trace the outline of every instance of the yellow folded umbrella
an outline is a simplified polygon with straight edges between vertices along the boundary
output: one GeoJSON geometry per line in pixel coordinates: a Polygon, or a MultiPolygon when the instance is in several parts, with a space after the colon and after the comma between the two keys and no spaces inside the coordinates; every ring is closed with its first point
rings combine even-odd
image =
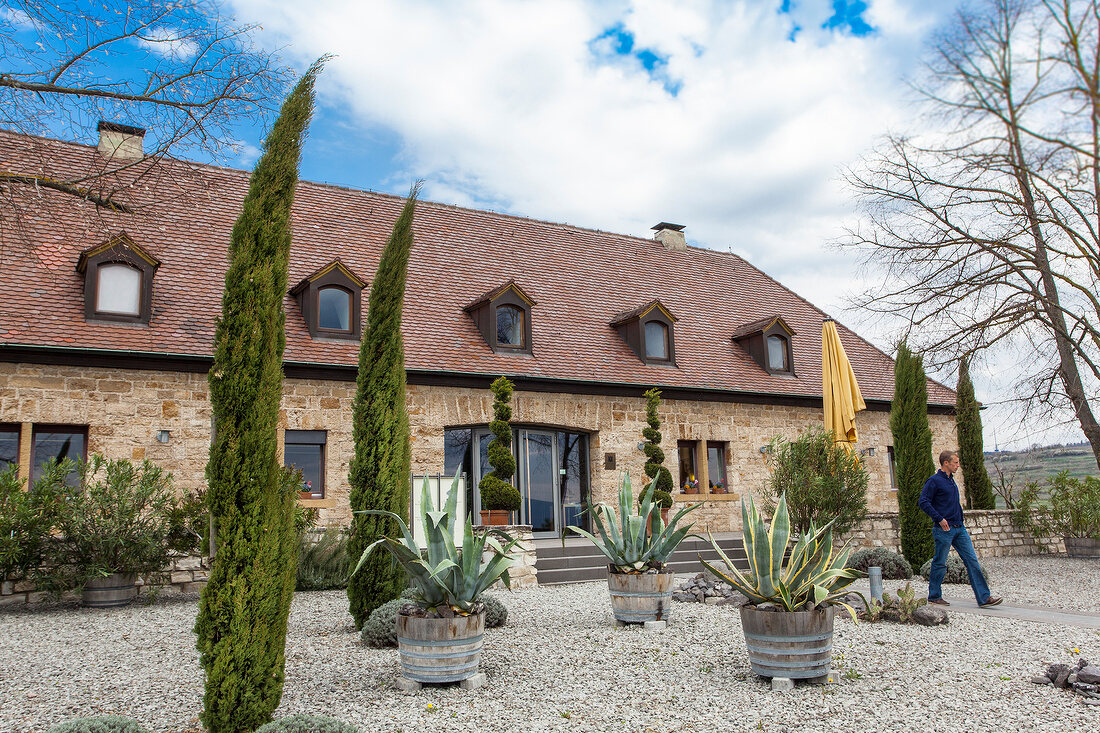
{"type": "Polygon", "coordinates": [[[822,356],[824,423],[825,429],[833,432],[837,443],[844,445],[850,452],[857,439],[855,420],[856,413],[866,408],[853,370],[844,350],[834,321],[830,318],[824,321],[822,335],[822,356]]]}

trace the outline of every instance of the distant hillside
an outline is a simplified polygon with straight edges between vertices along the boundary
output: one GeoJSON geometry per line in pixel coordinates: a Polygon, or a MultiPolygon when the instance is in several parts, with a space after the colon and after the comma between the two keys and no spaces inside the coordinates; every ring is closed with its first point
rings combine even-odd
{"type": "MultiPolygon", "coordinates": [[[[1073,477],[1100,476],[1095,457],[1088,443],[1072,445],[1043,447],[1020,451],[985,452],[986,468],[995,487],[1000,483],[1000,476],[1007,483],[1018,489],[1031,481],[1043,482],[1049,476],[1066,470],[1073,477]]],[[[997,506],[1001,507],[1005,504],[999,498],[997,506]]]]}

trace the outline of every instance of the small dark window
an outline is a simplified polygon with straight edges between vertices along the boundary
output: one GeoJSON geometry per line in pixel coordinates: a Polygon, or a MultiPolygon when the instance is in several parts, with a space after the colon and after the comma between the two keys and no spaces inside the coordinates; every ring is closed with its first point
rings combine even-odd
{"type": "Polygon", "coordinates": [[[696,469],[696,461],[697,441],[678,441],[677,445],[680,477],[679,482],[680,491],[687,493],[699,493],[699,487],[696,469]]]}
{"type": "MultiPolygon", "coordinates": [[[[32,432],[32,455],[31,484],[41,478],[44,466],[52,460],[61,461],[67,458],[78,462],[86,458],[87,444],[87,428],[83,426],[59,425],[36,425],[32,432]]],[[[67,476],[66,483],[74,487],[80,478],[75,470],[67,476]]]]}
{"type": "Polygon", "coordinates": [[[668,339],[668,326],[664,323],[657,321],[650,321],[645,324],[645,347],[647,359],[662,360],[666,360],[669,358],[668,339]]]}
{"type": "Polygon", "coordinates": [[[721,493],[728,490],[726,467],[726,444],[722,442],[707,442],[708,466],[708,487],[710,491],[721,493]]]}
{"type": "Polygon", "coordinates": [[[774,371],[789,371],[788,348],[788,342],[786,338],[776,335],[770,335],[767,340],[767,351],[769,368],[774,371]]]}
{"type": "Polygon", "coordinates": [[[323,287],[317,291],[318,307],[318,329],[349,332],[352,316],[352,296],[347,290],[336,286],[323,287]]]}
{"type": "Polygon", "coordinates": [[[896,491],[898,488],[896,477],[896,467],[894,447],[892,446],[887,446],[890,481],[890,490],[896,491]]]}
{"type": "Polygon", "coordinates": [[[16,425],[0,425],[0,473],[10,465],[19,463],[20,426],[16,425]]]}
{"type": "Polygon", "coordinates": [[[325,495],[324,488],[326,431],[286,430],[284,442],[284,466],[297,468],[302,474],[304,480],[298,497],[306,499],[323,499],[325,495]]]}
{"type": "Polygon", "coordinates": [[[106,243],[82,252],[77,264],[77,271],[84,275],[85,319],[96,320],[149,323],[151,318],[152,290],[154,274],[161,263],[139,247],[126,235],[122,234],[106,243]]]}
{"type": "Polygon", "coordinates": [[[497,335],[497,345],[524,348],[524,310],[515,305],[503,305],[496,308],[497,335]]]}

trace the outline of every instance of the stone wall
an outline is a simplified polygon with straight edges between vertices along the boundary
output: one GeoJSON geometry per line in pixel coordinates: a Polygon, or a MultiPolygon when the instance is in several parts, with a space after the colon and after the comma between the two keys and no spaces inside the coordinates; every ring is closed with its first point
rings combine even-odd
{"type": "MultiPolygon", "coordinates": [[[[114,458],[149,459],[172,473],[181,490],[202,487],[210,437],[211,415],[205,374],[107,368],[0,363],[0,423],[22,424],[21,465],[29,468],[31,433],[34,423],[88,425],[88,450],[114,458]],[[169,443],[158,443],[155,436],[159,430],[170,430],[169,443]]],[[[676,504],[704,503],[693,515],[697,530],[719,532],[740,530],[739,499],[745,494],[759,496],[769,477],[768,457],[759,450],[777,435],[793,437],[810,424],[821,424],[820,408],[666,399],[661,406],[663,445],[667,465],[677,479],[677,440],[698,440],[697,475],[706,485],[706,440],[726,443],[729,494],[675,494],[676,504]]],[[[637,485],[644,481],[644,455],[638,448],[645,423],[645,399],[637,398],[516,391],[513,404],[513,423],[588,432],[592,498],[596,501],[614,500],[621,475],[628,471],[637,485]],[[615,469],[605,469],[605,457],[614,456],[615,469]]],[[[321,525],[347,525],[350,521],[348,467],[352,454],[351,407],[355,386],[352,382],[286,379],[279,420],[281,429],[326,430],[325,499],[303,500],[302,504],[318,509],[321,525]]],[[[444,469],[444,429],[449,427],[486,425],[492,417],[492,398],[488,389],[411,385],[406,395],[411,427],[413,473],[436,474],[444,469]]],[[[865,458],[870,474],[869,509],[880,513],[896,510],[896,493],[890,488],[888,412],[865,411],[857,417],[861,448],[874,447],[876,454],[865,458]]],[[[950,416],[932,415],[933,449],[955,448],[954,420],[950,416]]]]}
{"type": "MultiPolygon", "coordinates": [[[[1064,544],[1061,538],[1047,538],[1036,540],[1025,533],[1012,519],[1013,510],[965,510],[965,523],[979,557],[1030,555],[1046,552],[1064,553],[1064,544]]],[[[857,548],[883,547],[900,553],[900,539],[897,513],[870,513],[866,520],[850,532],[842,536],[841,540],[848,540],[857,548]]]]}
{"type": "MultiPolygon", "coordinates": [[[[199,593],[206,584],[210,567],[205,559],[197,556],[182,556],[173,560],[167,570],[167,583],[156,586],[158,595],[167,596],[199,593]]],[[[48,597],[45,592],[36,590],[34,584],[29,581],[6,581],[0,582],[0,607],[40,602],[48,597]]],[[[136,582],[139,600],[143,595],[148,595],[153,586],[146,584],[144,578],[138,578],[136,582]]],[[[81,595],[77,592],[67,592],[60,597],[64,601],[79,601],[81,595]]]]}

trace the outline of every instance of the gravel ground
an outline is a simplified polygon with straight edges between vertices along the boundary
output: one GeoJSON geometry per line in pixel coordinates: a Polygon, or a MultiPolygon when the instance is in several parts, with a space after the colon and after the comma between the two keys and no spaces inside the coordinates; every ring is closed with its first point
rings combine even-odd
{"type": "MultiPolygon", "coordinates": [[[[449,685],[406,695],[394,689],[398,652],[363,647],[354,631],[342,592],[299,593],[295,596],[287,645],[287,682],[277,717],[304,712],[329,714],[369,731],[803,731],[1079,731],[1100,729],[1100,707],[1082,705],[1080,697],[1028,682],[1050,662],[1074,662],[1074,647],[1092,661],[1100,661],[1100,631],[952,612],[949,625],[933,628],[838,621],[834,641],[835,666],[843,675],[839,683],[823,686],[799,684],[793,692],[774,692],[750,670],[737,612],[728,607],[676,603],[669,629],[661,633],[614,625],[605,584],[591,583],[501,594],[511,614],[505,627],[488,631],[481,663],[489,684],[472,692],[449,685]]],[[[196,601],[172,599],[110,612],[64,607],[3,610],[0,622],[0,732],[30,733],[79,715],[113,712],[134,717],[154,731],[178,732],[196,730],[203,686],[192,634],[196,601]]],[[[1041,557],[987,561],[996,589],[1017,604],[1026,599],[1052,606],[1059,596],[1085,598],[1096,609],[1096,564],[1041,557]]],[[[948,595],[969,593],[967,586],[948,586],[948,595]]]]}

